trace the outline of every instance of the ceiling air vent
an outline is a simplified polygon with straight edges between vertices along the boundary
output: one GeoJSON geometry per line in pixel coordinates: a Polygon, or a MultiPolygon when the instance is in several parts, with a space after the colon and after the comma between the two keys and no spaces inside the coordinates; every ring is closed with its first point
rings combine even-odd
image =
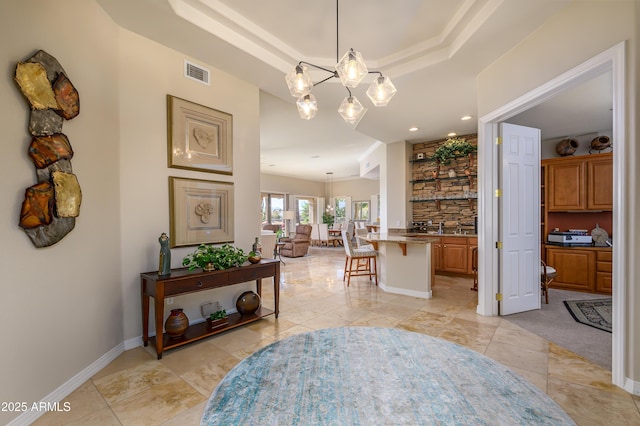
{"type": "Polygon", "coordinates": [[[184,75],[188,78],[210,86],[210,71],[187,60],[184,60],[184,75]]]}

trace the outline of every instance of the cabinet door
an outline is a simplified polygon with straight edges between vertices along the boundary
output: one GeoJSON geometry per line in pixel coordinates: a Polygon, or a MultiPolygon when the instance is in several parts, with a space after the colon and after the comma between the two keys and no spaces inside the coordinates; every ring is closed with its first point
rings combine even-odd
{"type": "Polygon", "coordinates": [[[612,158],[601,158],[599,159],[589,159],[587,163],[587,174],[588,178],[587,193],[587,209],[594,210],[599,210],[612,211],[613,207],[613,162],[612,158]]]}
{"type": "Polygon", "coordinates": [[[467,273],[469,274],[473,274],[472,265],[473,265],[473,261],[472,250],[478,246],[478,242],[477,238],[468,237],[467,242],[468,246],[467,253],[468,251],[467,262],[467,273]]]}
{"type": "Polygon", "coordinates": [[[612,294],[612,274],[607,272],[596,272],[596,292],[606,294],[612,294]]]}
{"type": "Polygon", "coordinates": [[[451,241],[451,242],[443,238],[442,247],[442,269],[445,271],[466,274],[468,273],[467,262],[468,257],[466,239],[462,238],[454,238],[455,242],[451,241]]]}
{"type": "Polygon", "coordinates": [[[586,179],[585,163],[584,160],[562,160],[564,161],[551,163],[546,166],[547,180],[548,185],[547,190],[548,211],[558,211],[581,210],[586,209],[586,191],[585,187],[586,179]]]}
{"type": "Polygon", "coordinates": [[[595,289],[595,277],[596,273],[595,266],[596,263],[595,252],[576,248],[561,248],[549,247],[547,250],[547,265],[554,267],[557,271],[557,276],[551,284],[551,288],[593,292],[595,289]]]}
{"type": "Polygon", "coordinates": [[[442,270],[442,243],[439,237],[436,242],[432,243],[432,261],[433,263],[432,268],[436,271],[442,270]]]}

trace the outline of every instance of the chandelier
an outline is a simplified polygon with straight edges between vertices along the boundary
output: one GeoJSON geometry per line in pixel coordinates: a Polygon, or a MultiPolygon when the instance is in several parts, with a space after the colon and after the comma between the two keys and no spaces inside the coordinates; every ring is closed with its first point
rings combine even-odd
{"type": "Polygon", "coordinates": [[[325,210],[328,213],[332,214],[334,209],[333,204],[334,203],[333,196],[333,172],[326,172],[325,193],[327,197],[327,202],[325,210]]]}
{"type": "Polygon", "coordinates": [[[350,88],[356,88],[367,74],[375,74],[379,75],[371,84],[365,93],[376,107],[386,106],[397,90],[389,77],[384,76],[380,71],[369,71],[360,52],[354,51],[352,47],[340,59],[338,55],[339,38],[338,11],[338,0],[336,0],[336,64],[333,70],[304,61],[300,61],[285,77],[286,82],[292,96],[298,98],[296,103],[301,118],[309,120],[315,116],[318,109],[316,98],[311,92],[312,88],[333,78],[338,78],[349,93],[338,107],[338,112],[346,122],[355,128],[367,110],[351,92],[350,88]],[[316,83],[312,82],[308,66],[327,72],[332,74],[316,83]]]}

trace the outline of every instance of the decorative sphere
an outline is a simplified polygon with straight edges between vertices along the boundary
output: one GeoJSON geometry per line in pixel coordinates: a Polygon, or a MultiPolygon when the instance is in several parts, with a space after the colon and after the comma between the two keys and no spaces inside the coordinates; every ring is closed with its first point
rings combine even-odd
{"type": "Polygon", "coordinates": [[[248,259],[250,263],[255,264],[259,263],[261,259],[261,256],[259,255],[255,255],[257,256],[249,256],[248,259]]]}
{"type": "Polygon", "coordinates": [[[236,302],[236,307],[238,312],[242,315],[248,314],[252,314],[257,311],[261,304],[260,297],[255,293],[251,291],[246,291],[240,295],[236,302]]]}

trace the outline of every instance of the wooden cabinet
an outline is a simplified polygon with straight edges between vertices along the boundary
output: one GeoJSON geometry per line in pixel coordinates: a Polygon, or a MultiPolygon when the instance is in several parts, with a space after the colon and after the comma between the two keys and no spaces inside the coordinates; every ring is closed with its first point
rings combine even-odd
{"type": "Polygon", "coordinates": [[[442,271],[442,239],[437,237],[437,241],[432,243],[432,269],[435,271],[442,271]]]}
{"type": "Polygon", "coordinates": [[[473,274],[472,266],[473,264],[473,249],[478,247],[478,241],[477,237],[468,237],[467,240],[467,246],[468,244],[467,253],[467,274],[473,274]]]}
{"type": "Polygon", "coordinates": [[[436,242],[432,243],[432,263],[433,269],[437,272],[446,272],[462,274],[472,274],[471,265],[472,265],[471,250],[473,247],[477,247],[477,237],[455,236],[443,236],[441,237],[436,237],[436,242]]]}
{"type": "Polygon", "coordinates": [[[596,292],[601,293],[611,294],[612,290],[612,251],[601,251],[596,252],[596,273],[595,288],[596,292]]]}
{"type": "Polygon", "coordinates": [[[586,207],[586,175],[585,162],[581,159],[563,159],[553,162],[547,165],[548,198],[548,211],[584,210],[586,207]]]}
{"type": "Polygon", "coordinates": [[[611,152],[578,157],[546,159],[542,161],[546,169],[546,207],[548,212],[558,212],[588,210],[596,210],[611,211],[613,207],[612,189],[613,185],[613,160],[611,152]]]}
{"type": "Polygon", "coordinates": [[[468,273],[467,261],[468,257],[467,241],[466,238],[460,237],[442,237],[442,270],[448,272],[452,272],[466,274],[468,273]]]}
{"type": "Polygon", "coordinates": [[[557,276],[551,284],[552,288],[596,293],[611,294],[611,266],[612,250],[606,248],[586,247],[582,248],[574,247],[559,247],[547,246],[546,250],[547,264],[557,269],[557,276]]]}
{"type": "Polygon", "coordinates": [[[233,328],[256,321],[267,315],[275,314],[277,319],[279,311],[280,260],[263,259],[257,264],[250,264],[239,267],[209,272],[190,271],[186,268],[172,269],[169,275],[159,275],[157,271],[141,273],[141,289],[142,333],[144,346],[148,346],[149,342],[156,345],[157,358],[161,359],[164,350],[174,348],[224,331],[233,328]],[[275,310],[261,307],[254,313],[242,315],[238,313],[229,314],[227,325],[215,329],[209,328],[206,322],[190,325],[184,335],[179,338],[170,338],[166,333],[162,333],[164,321],[164,299],[167,297],[213,289],[256,280],[256,292],[261,295],[261,279],[273,277],[275,310]],[[149,336],[150,298],[154,298],[154,318],[157,336],[149,336]]]}
{"type": "Polygon", "coordinates": [[[598,210],[611,211],[613,208],[613,161],[609,153],[608,156],[603,158],[590,158],[587,162],[587,209],[592,210],[598,210]]]}

